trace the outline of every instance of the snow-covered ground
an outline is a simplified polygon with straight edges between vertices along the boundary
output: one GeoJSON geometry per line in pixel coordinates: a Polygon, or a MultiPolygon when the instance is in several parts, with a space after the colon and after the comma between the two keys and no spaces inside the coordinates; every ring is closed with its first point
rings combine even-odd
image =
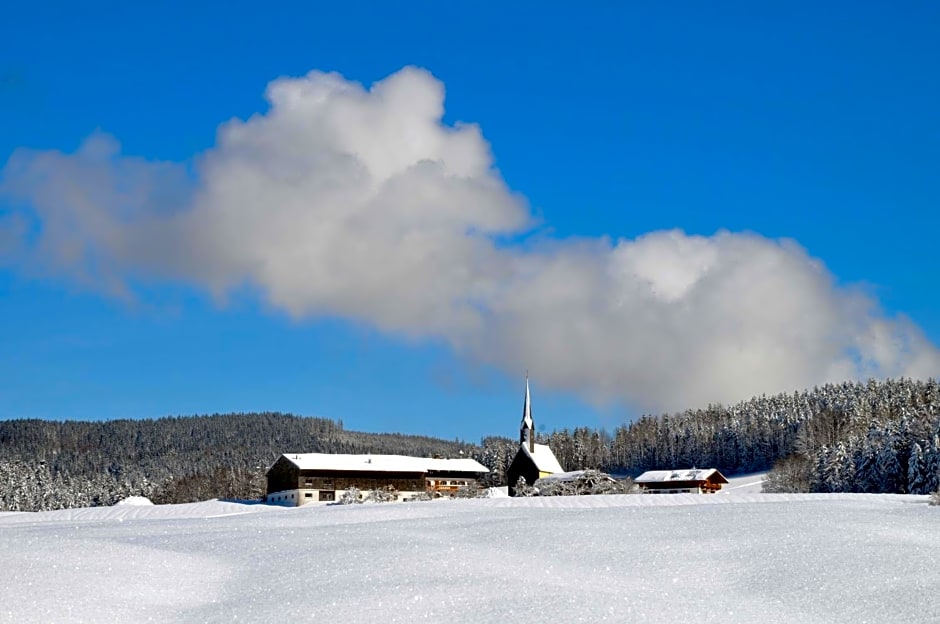
{"type": "Polygon", "coordinates": [[[812,623],[936,622],[940,585],[940,508],[927,506],[927,497],[883,495],[773,495],[749,493],[742,487],[722,495],[649,495],[449,501],[403,504],[286,508],[218,502],[171,506],[123,505],[110,508],[0,514],[0,621],[21,622],[473,622],[812,623]]]}

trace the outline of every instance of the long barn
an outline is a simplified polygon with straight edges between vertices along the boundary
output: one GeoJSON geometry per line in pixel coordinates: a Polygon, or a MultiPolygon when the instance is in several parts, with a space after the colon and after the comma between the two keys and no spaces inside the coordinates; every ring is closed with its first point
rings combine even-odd
{"type": "Polygon", "coordinates": [[[310,503],[328,503],[339,499],[349,490],[354,488],[361,491],[384,490],[395,492],[399,501],[421,493],[453,493],[461,487],[473,485],[490,470],[472,459],[454,459],[422,458],[396,455],[309,454],[283,454],[267,472],[267,502],[291,506],[298,506],[310,503]]]}
{"type": "Polygon", "coordinates": [[[707,494],[714,493],[720,490],[723,484],[727,484],[728,480],[716,469],[696,469],[669,470],[647,471],[634,480],[642,489],[646,493],[654,494],[673,493],[694,493],[707,494]]]}

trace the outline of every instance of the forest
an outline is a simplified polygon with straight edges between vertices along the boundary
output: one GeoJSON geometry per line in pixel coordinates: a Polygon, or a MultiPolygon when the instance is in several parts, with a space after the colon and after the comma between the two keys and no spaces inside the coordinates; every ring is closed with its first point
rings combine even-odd
{"type": "Polygon", "coordinates": [[[446,441],[430,437],[345,431],[341,421],[276,413],[247,413],[137,420],[121,420],[94,422],[27,420],[0,421],[0,510],[40,510],[112,504],[128,496],[147,496],[157,503],[191,502],[213,498],[256,499],[264,495],[266,469],[283,453],[298,452],[404,454],[422,456],[454,456],[470,446],[458,441],[446,441]]]}
{"type": "Polygon", "coordinates": [[[940,384],[935,380],[888,379],[825,385],[801,392],[758,397],[730,406],[713,405],[702,409],[660,416],[645,416],[617,428],[612,435],[583,428],[552,433],[547,440],[564,468],[599,467],[607,472],[634,475],[644,470],[680,467],[718,467],[725,475],[771,469],[764,491],[904,493],[923,494],[937,491],[940,471],[940,384]]]}
{"type": "MultiPolygon", "coordinates": [[[[764,491],[908,493],[923,494],[937,491],[940,471],[940,384],[935,380],[890,380],[829,384],[801,392],[758,397],[730,406],[714,405],[673,414],[646,415],[608,432],[584,427],[543,434],[538,441],[549,444],[565,470],[598,469],[608,473],[633,476],[645,470],[684,467],[718,467],[725,475],[771,469],[764,491]]],[[[147,496],[158,503],[188,502],[212,498],[251,499],[263,495],[265,470],[283,452],[378,453],[452,457],[462,454],[473,457],[491,469],[486,485],[506,485],[506,470],[518,447],[514,439],[495,436],[483,438],[479,444],[389,433],[378,434],[344,430],[342,422],[271,412],[95,422],[13,420],[0,422],[0,510],[36,510],[111,504],[130,495],[147,496]]]]}

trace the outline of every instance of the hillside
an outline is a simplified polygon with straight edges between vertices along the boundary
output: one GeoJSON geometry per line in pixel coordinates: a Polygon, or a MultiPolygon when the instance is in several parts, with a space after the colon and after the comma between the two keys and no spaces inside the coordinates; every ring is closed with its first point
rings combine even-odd
{"type": "Polygon", "coordinates": [[[377,453],[454,456],[472,447],[462,442],[391,433],[379,434],[344,430],[342,422],[276,413],[248,413],[202,416],[94,422],[22,420],[0,421],[0,510],[38,510],[110,504],[129,495],[145,495],[160,503],[190,502],[218,497],[250,498],[262,495],[264,472],[282,452],[377,453]]]}

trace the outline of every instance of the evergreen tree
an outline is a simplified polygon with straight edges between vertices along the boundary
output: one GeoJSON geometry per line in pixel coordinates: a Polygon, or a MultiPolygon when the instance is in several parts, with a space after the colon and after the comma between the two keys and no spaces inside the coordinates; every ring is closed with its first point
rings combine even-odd
{"type": "Polygon", "coordinates": [[[925,473],[926,465],[921,446],[916,442],[912,444],[910,455],[908,470],[908,477],[907,492],[914,494],[925,494],[930,492],[926,484],[925,473]]]}
{"type": "Polygon", "coordinates": [[[895,447],[896,441],[893,437],[888,436],[878,453],[876,460],[877,470],[879,474],[879,492],[886,493],[903,492],[902,483],[906,483],[906,475],[902,475],[902,470],[895,447]]]}

